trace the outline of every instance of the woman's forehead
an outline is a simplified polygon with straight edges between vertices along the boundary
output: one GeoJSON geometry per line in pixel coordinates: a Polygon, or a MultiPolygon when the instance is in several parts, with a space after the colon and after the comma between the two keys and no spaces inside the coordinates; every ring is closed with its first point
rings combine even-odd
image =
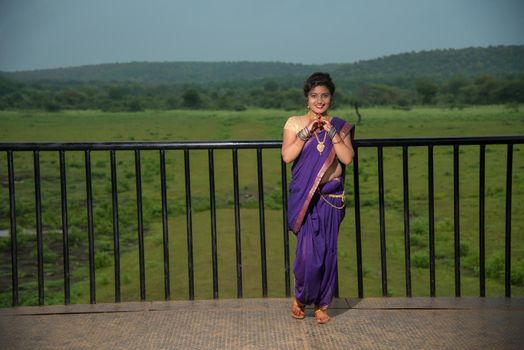
{"type": "Polygon", "coordinates": [[[320,85],[313,87],[310,91],[310,93],[328,93],[330,92],[328,88],[327,87],[322,85],[320,85]]]}

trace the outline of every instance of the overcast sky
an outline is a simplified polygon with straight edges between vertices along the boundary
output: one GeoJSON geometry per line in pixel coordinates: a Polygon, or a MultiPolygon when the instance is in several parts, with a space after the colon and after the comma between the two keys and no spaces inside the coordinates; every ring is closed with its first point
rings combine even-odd
{"type": "Polygon", "coordinates": [[[274,61],[301,63],[330,63],[353,62],[397,53],[442,48],[458,48],[493,45],[524,44],[524,0],[257,0],[4,0],[0,0],[0,70],[8,71],[73,66],[91,64],[138,61],[274,61]]]}

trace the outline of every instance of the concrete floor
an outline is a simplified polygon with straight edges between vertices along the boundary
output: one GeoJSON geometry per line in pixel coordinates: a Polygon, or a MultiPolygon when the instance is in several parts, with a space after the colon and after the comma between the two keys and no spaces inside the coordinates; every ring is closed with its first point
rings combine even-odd
{"type": "Polygon", "coordinates": [[[337,299],[330,308],[331,322],[325,325],[316,325],[312,310],[308,307],[305,320],[296,320],[290,317],[291,299],[254,299],[191,301],[145,302],[109,304],[31,307],[0,309],[0,349],[7,349],[373,349],[524,349],[524,298],[367,298],[363,299],[337,299]]]}

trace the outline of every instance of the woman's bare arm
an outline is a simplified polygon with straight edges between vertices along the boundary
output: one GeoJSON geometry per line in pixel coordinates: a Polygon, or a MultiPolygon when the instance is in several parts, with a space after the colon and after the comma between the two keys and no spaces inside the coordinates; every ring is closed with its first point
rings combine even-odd
{"type": "MultiPolygon", "coordinates": [[[[299,155],[303,148],[305,141],[301,140],[293,130],[288,129],[284,129],[282,147],[281,151],[282,157],[285,163],[289,163],[294,161],[299,155]]],[[[309,131],[311,133],[317,121],[313,120],[314,121],[310,121],[306,127],[309,131]]]]}

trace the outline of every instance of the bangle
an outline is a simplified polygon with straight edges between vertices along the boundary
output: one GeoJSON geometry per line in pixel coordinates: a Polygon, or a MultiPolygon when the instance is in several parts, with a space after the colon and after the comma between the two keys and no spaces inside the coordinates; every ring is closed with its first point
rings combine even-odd
{"type": "Polygon", "coordinates": [[[328,136],[329,136],[332,141],[333,139],[337,133],[337,131],[335,127],[333,126],[331,126],[330,130],[328,132],[328,136]]]}
{"type": "Polygon", "coordinates": [[[300,139],[305,142],[312,136],[306,126],[305,128],[301,130],[297,133],[297,137],[300,139]]]}

